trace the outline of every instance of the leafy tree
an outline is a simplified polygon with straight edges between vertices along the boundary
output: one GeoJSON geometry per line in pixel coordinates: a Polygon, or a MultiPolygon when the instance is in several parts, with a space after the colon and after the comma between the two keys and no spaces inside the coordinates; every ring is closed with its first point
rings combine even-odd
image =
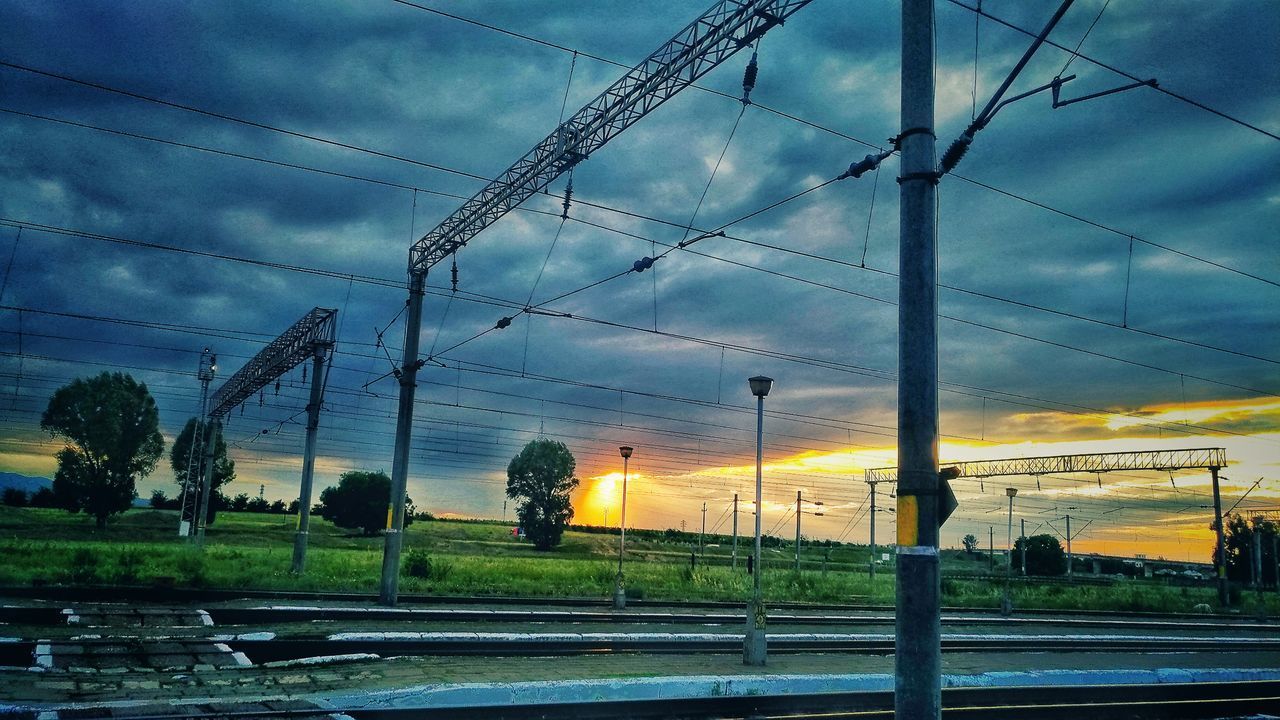
{"type": "Polygon", "coordinates": [[[57,507],[56,497],[53,491],[50,487],[41,487],[29,497],[29,503],[31,507],[46,508],[53,508],[57,507]]]}
{"type": "Polygon", "coordinates": [[[22,507],[28,505],[28,496],[26,492],[16,487],[11,487],[4,490],[0,500],[4,505],[16,507],[22,507]]]}
{"type": "Polygon", "coordinates": [[[250,498],[247,493],[239,493],[231,501],[229,506],[231,510],[239,512],[245,511],[249,504],[250,498]]]}
{"type": "Polygon", "coordinates": [[[569,495],[578,485],[578,479],[574,475],[576,464],[574,457],[563,443],[546,439],[531,440],[508,465],[507,497],[518,501],[517,516],[526,535],[538,550],[548,550],[558,544],[574,513],[569,495]]]}
{"type": "Polygon", "coordinates": [[[1024,545],[1026,549],[1026,566],[1028,575],[1054,576],[1064,574],[1066,570],[1066,557],[1064,549],[1058,539],[1052,535],[1042,534],[1024,538],[1019,538],[1015,541],[1013,561],[1015,565],[1020,564],[1024,545]]]}
{"type": "MultiPolygon", "coordinates": [[[[349,471],[340,476],[339,485],[326,488],[320,494],[320,516],[340,527],[352,529],[359,528],[366,535],[374,535],[385,528],[391,491],[391,479],[383,472],[349,471]]],[[[413,515],[406,513],[405,526],[411,523],[413,515]]],[[[406,495],[406,506],[411,506],[412,502],[406,495]]]]}
{"type": "Polygon", "coordinates": [[[163,490],[156,489],[152,493],[149,500],[150,507],[154,509],[166,509],[170,503],[163,490]]]}
{"type": "MultiPolygon", "coordinates": [[[[199,488],[202,481],[203,467],[202,457],[196,455],[192,464],[193,453],[201,453],[203,445],[201,438],[206,436],[206,422],[194,417],[189,419],[183,429],[175,439],[170,452],[170,462],[176,481],[180,487],[188,487],[187,493],[199,488]],[[194,476],[187,477],[189,466],[194,476]]],[[[208,506],[207,526],[213,524],[217,509],[227,507],[231,504],[220,491],[221,487],[235,478],[235,463],[227,457],[227,449],[222,433],[217,432],[218,437],[214,448],[213,471],[211,482],[213,489],[208,506]]]]}
{"type": "Polygon", "coordinates": [[[978,540],[976,536],[972,534],[966,534],[962,539],[963,548],[966,553],[971,555],[977,552],[978,540]]]}
{"type": "Polygon", "coordinates": [[[249,512],[260,513],[268,512],[269,504],[263,497],[255,497],[247,501],[245,509],[249,512]]]}
{"type": "Polygon", "coordinates": [[[267,511],[272,514],[286,514],[287,507],[284,501],[280,499],[277,499],[270,504],[267,511]]]}
{"type": "Polygon", "coordinates": [[[146,386],[126,374],[105,372],[96,377],[76,380],[55,392],[42,416],[41,428],[67,440],[67,445],[57,453],[58,466],[53,489],[58,503],[72,512],[84,511],[94,516],[98,527],[103,529],[109,516],[127,510],[136,496],[136,480],[153,470],[163,450],[163,439],[158,429],[158,409],[146,386]]]}
{"type": "Polygon", "coordinates": [[[1241,514],[1231,514],[1224,517],[1224,546],[1228,580],[1248,584],[1252,579],[1253,549],[1253,539],[1255,534],[1260,535],[1262,566],[1262,581],[1266,586],[1274,583],[1275,561],[1272,555],[1272,539],[1280,530],[1276,522],[1256,517],[1251,525],[1241,514]]]}

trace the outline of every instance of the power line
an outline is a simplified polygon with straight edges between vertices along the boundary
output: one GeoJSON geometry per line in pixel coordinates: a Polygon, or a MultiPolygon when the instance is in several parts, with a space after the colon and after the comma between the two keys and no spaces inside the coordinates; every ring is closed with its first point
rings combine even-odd
{"type": "MultiPolygon", "coordinates": [[[[1280,140],[1280,136],[1186,96],[1172,91],[1161,85],[1152,87],[1154,90],[1273,139],[1280,140]]],[[[1069,53],[1102,68],[1135,82],[1145,82],[1145,79],[1084,54],[1073,50],[1046,38],[1044,43],[1069,53]]],[[[979,8],[971,6],[959,0],[946,0],[952,4],[991,20],[1003,26],[1033,38],[1038,37],[1037,33],[1014,24],[979,8]]]]}

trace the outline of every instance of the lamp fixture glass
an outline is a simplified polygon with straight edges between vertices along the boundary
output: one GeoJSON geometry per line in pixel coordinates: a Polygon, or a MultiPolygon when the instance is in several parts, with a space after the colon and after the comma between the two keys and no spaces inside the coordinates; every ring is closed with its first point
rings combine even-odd
{"type": "Polygon", "coordinates": [[[757,397],[764,397],[768,395],[771,389],[773,379],[765,376],[756,376],[749,378],[749,384],[753,395],[757,397]]]}

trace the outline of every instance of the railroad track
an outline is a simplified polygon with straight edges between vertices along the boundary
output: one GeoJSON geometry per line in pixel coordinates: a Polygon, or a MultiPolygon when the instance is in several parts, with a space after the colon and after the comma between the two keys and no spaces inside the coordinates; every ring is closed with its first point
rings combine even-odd
{"type": "MultiPolygon", "coordinates": [[[[545,657],[620,654],[740,654],[743,642],[741,635],[690,635],[651,633],[514,634],[504,633],[418,633],[362,634],[354,633],[312,638],[149,638],[121,637],[0,643],[0,665],[15,667],[42,666],[51,669],[103,668],[142,668],[171,670],[189,667],[233,667],[322,658],[370,659],[413,656],[545,657]]],[[[1280,640],[1218,638],[1064,637],[1060,636],[994,637],[960,635],[942,637],[943,653],[1132,653],[1249,652],[1280,653],[1280,640]]],[[[895,651],[893,635],[802,635],[772,634],[768,639],[770,654],[802,654],[889,655],[895,651]]]]}
{"type": "MultiPolygon", "coordinates": [[[[662,625],[734,625],[743,623],[743,613],[628,611],[581,609],[564,610],[450,609],[270,606],[266,607],[217,607],[206,610],[158,607],[146,608],[94,605],[66,609],[48,606],[38,607],[0,606],[0,623],[36,626],[76,625],[86,627],[119,625],[172,627],[209,625],[228,626],[276,625],[294,623],[356,621],[360,622],[411,623],[496,623],[662,625]]],[[[1123,630],[1217,630],[1229,627],[1254,632],[1280,631],[1280,625],[1250,620],[1188,620],[1132,619],[974,616],[949,614],[942,617],[944,626],[981,625],[1014,627],[1045,626],[1123,630]]],[[[893,626],[894,616],[798,613],[785,610],[768,615],[772,625],[790,625],[860,627],[893,626]]]]}
{"type": "MultiPolygon", "coordinates": [[[[276,709],[236,709],[222,705],[200,713],[212,717],[245,718],[272,717],[329,718],[341,715],[358,720],[565,720],[603,720],[607,718],[651,719],[830,720],[888,720],[894,717],[892,692],[850,692],[844,693],[732,696],[515,705],[436,708],[416,707],[379,708],[355,707],[276,709]]],[[[1109,685],[943,688],[943,717],[952,720],[1040,720],[1069,719],[1109,720],[1149,718],[1210,719],[1261,713],[1280,713],[1280,681],[1177,683],[1146,685],[1109,685]]],[[[192,706],[163,715],[154,705],[133,715],[124,707],[107,711],[113,719],[163,720],[190,716],[198,711],[192,706]]],[[[90,708],[79,708],[75,717],[93,717],[90,708]]]]}
{"type": "MultiPolygon", "coordinates": [[[[101,602],[104,597],[122,602],[175,603],[194,605],[228,601],[259,599],[294,603],[335,602],[362,603],[372,606],[377,600],[377,595],[362,593],[279,591],[236,589],[198,589],[146,586],[102,586],[60,587],[0,586],[0,598],[19,598],[77,602],[101,602]]],[[[557,598],[400,594],[400,605],[471,605],[600,608],[608,608],[611,601],[604,598],[557,598]]],[[[1241,619],[1239,615],[1088,610],[1028,609],[1015,610],[1018,616],[1038,616],[1043,615],[1073,617],[1137,618],[1200,621],[1219,619],[1241,619]]],[[[812,603],[780,601],[768,603],[770,610],[823,611],[894,612],[894,605],[862,603],[812,603]]],[[[729,611],[744,611],[745,602],[629,600],[627,606],[637,608],[718,609],[729,611]]],[[[944,607],[942,612],[953,615],[998,613],[998,607],[944,607]]]]}

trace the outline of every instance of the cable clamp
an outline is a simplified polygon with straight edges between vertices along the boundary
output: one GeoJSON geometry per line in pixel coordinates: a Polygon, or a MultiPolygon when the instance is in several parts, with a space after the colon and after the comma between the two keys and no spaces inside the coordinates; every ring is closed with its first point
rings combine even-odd
{"type": "Polygon", "coordinates": [[[936,140],[936,135],[932,129],[925,127],[919,126],[903,130],[899,135],[889,139],[895,149],[900,149],[901,142],[908,137],[917,134],[925,134],[936,140]]]}
{"type": "Polygon", "coordinates": [[[897,178],[897,182],[901,184],[905,182],[919,180],[927,180],[934,185],[938,184],[942,174],[935,171],[909,173],[897,178]]]}

